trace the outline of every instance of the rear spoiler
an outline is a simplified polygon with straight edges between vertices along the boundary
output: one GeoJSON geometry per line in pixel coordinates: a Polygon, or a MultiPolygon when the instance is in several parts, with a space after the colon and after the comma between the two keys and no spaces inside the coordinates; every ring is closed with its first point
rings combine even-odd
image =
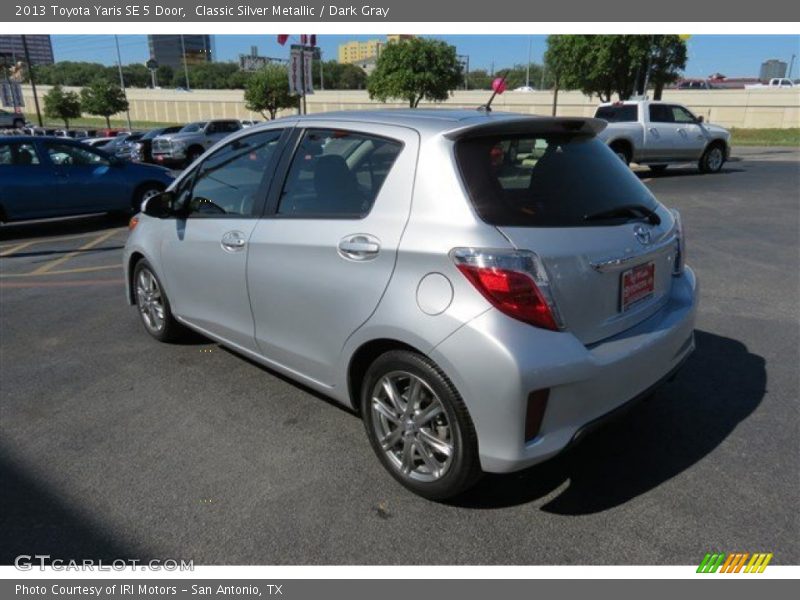
{"type": "Polygon", "coordinates": [[[498,118],[491,116],[478,124],[470,124],[445,132],[443,137],[455,141],[467,138],[494,135],[577,133],[596,135],[608,126],[605,120],[595,118],[575,117],[502,117],[498,118]]]}

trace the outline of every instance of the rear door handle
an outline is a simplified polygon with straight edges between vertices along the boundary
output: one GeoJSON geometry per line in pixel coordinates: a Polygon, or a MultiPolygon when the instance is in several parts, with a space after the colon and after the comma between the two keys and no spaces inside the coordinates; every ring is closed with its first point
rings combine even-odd
{"type": "Polygon", "coordinates": [[[245,234],[242,231],[234,230],[225,233],[222,238],[221,243],[223,250],[230,252],[236,252],[242,250],[246,244],[245,234]]]}
{"type": "Polygon", "coordinates": [[[361,261],[368,260],[374,258],[378,255],[380,248],[379,240],[373,236],[368,234],[356,234],[347,236],[340,241],[338,245],[339,254],[343,257],[350,260],[361,261]]]}

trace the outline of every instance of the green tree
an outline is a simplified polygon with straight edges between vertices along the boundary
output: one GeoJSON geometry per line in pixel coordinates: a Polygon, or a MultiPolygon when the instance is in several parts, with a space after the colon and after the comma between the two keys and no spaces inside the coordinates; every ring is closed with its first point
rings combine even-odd
{"type": "Polygon", "coordinates": [[[63,120],[66,128],[69,129],[69,120],[81,117],[81,109],[80,98],[76,92],[68,91],[65,92],[60,85],[56,85],[43,97],[45,117],[63,120]]]}
{"type": "Polygon", "coordinates": [[[275,64],[268,64],[262,69],[252,74],[247,83],[244,94],[247,109],[261,114],[266,118],[275,119],[279,110],[294,107],[297,103],[297,99],[289,93],[288,73],[286,67],[275,64]]]}
{"type": "Polygon", "coordinates": [[[578,89],[589,95],[597,94],[602,101],[610,101],[614,92],[622,99],[627,99],[639,89],[641,91],[649,68],[650,80],[659,94],[665,84],[677,79],[680,70],[685,67],[686,57],[685,43],[677,36],[607,35],[552,35],[547,38],[548,47],[545,57],[547,68],[562,89],[578,89]]]}
{"type": "Polygon", "coordinates": [[[415,37],[388,44],[383,50],[378,58],[375,70],[367,79],[367,88],[370,97],[383,102],[390,98],[407,100],[411,108],[416,108],[421,100],[436,101],[445,101],[449,96],[451,91],[457,88],[462,81],[462,69],[456,55],[456,48],[442,41],[415,37]]]}
{"type": "MultiPolygon", "coordinates": [[[[685,42],[678,35],[655,35],[652,42],[653,56],[650,66],[650,75],[649,80],[654,89],[654,100],[661,100],[664,86],[675,82],[680,78],[681,72],[685,68],[687,60],[687,48],[685,42]]],[[[643,83],[640,89],[644,88],[643,83]]]]}
{"type": "Polygon", "coordinates": [[[127,110],[129,106],[128,102],[122,89],[118,86],[101,79],[97,79],[88,86],[82,89],[80,97],[83,110],[87,113],[93,115],[101,116],[105,118],[107,127],[110,127],[110,116],[127,110]]]}
{"type": "Polygon", "coordinates": [[[156,71],[156,82],[159,87],[169,87],[172,83],[174,75],[174,71],[172,67],[168,65],[160,65],[156,71]]]}

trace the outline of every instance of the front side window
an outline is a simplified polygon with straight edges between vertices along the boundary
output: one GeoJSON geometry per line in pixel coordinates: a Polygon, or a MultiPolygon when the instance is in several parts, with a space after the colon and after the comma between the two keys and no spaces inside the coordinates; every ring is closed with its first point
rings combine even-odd
{"type": "Polygon", "coordinates": [[[106,157],[85,147],[77,145],[53,143],[49,143],[46,145],[48,156],[53,164],[61,166],[108,166],[110,163],[106,157]]]}
{"type": "Polygon", "coordinates": [[[487,223],[498,226],[549,227],[571,227],[597,225],[589,216],[629,205],[643,205],[649,208],[656,207],[655,199],[637,177],[601,140],[589,135],[556,133],[484,136],[459,141],[456,146],[456,159],[470,199],[478,215],[487,223]]]}
{"type": "Polygon", "coordinates": [[[227,144],[203,161],[195,176],[188,211],[190,215],[211,217],[236,216],[244,217],[253,216],[256,208],[259,204],[259,192],[263,178],[273,170],[282,130],[271,130],[241,138],[227,144]]]}
{"type": "Polygon", "coordinates": [[[401,142],[367,134],[336,130],[319,130],[306,130],[298,147],[285,181],[277,213],[281,215],[311,218],[360,218],[369,213],[382,186],[403,146],[401,142]]]}
{"type": "Polygon", "coordinates": [[[686,109],[680,106],[672,106],[671,109],[673,117],[674,122],[679,123],[696,123],[696,117],[686,109]]]}
{"type": "Polygon", "coordinates": [[[39,158],[34,145],[30,143],[7,143],[5,144],[0,144],[0,166],[21,166],[36,165],[40,164],[39,158]]]}

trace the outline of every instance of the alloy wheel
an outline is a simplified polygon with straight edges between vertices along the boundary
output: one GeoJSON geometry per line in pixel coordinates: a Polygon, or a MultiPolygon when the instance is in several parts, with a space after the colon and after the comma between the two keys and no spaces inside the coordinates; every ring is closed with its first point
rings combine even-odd
{"type": "Polygon", "coordinates": [[[455,451],[453,432],[443,403],[429,385],[420,377],[405,371],[394,371],[383,376],[374,385],[370,399],[374,432],[391,465],[403,476],[421,482],[430,482],[438,480],[446,474],[453,462],[455,451]]]}
{"type": "Polygon", "coordinates": [[[150,330],[157,333],[163,329],[165,321],[165,309],[162,294],[157,280],[151,271],[146,268],[142,268],[138,274],[136,287],[137,305],[145,326],[150,330]]]}

